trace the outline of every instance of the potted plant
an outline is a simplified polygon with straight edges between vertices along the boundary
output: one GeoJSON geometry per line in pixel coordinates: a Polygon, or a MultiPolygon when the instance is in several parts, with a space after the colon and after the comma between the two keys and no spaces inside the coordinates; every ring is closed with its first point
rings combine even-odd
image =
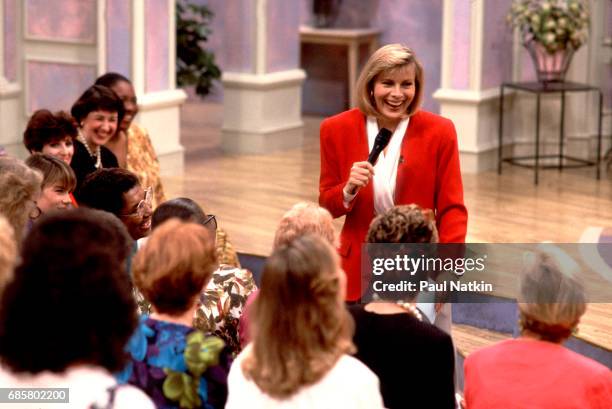
{"type": "Polygon", "coordinates": [[[523,43],[528,50],[535,64],[538,80],[542,82],[563,81],[573,54],[587,39],[590,20],[588,7],[585,0],[513,0],[511,8],[507,17],[511,27],[520,29],[523,43]]]}
{"type": "Polygon", "coordinates": [[[207,6],[192,3],[187,0],[177,0],[176,5],[176,44],[177,48],[176,79],[178,86],[187,86],[194,85],[196,94],[203,97],[210,93],[214,80],[218,80],[221,75],[221,69],[216,65],[214,53],[205,49],[204,46],[211,33],[210,25],[213,13],[207,6]]]}

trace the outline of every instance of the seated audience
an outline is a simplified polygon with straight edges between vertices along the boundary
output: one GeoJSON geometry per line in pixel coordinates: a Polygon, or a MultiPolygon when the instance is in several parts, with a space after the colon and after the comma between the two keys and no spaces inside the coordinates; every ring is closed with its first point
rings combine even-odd
{"type": "MultiPolygon", "coordinates": [[[[424,315],[415,306],[418,291],[405,291],[401,293],[405,298],[400,301],[391,301],[397,299],[397,294],[377,293],[381,300],[362,305],[353,305],[349,309],[355,321],[356,330],[353,340],[357,348],[356,357],[369,367],[379,378],[385,406],[390,409],[412,407],[448,408],[453,409],[455,405],[454,380],[454,351],[450,335],[425,321],[424,315]],[[409,369],[398,375],[398,368],[409,369]]],[[[436,243],[438,237],[433,214],[429,211],[423,211],[418,205],[400,205],[392,208],[376,217],[371,223],[366,239],[368,243],[436,243]]],[[[399,272],[385,271],[384,282],[393,282],[405,279],[399,272]]],[[[420,276],[416,273],[416,282],[427,279],[426,274],[420,276]]],[[[397,253],[394,248],[389,258],[394,257],[397,253]]]]}
{"type": "Polygon", "coordinates": [[[143,389],[160,408],[190,407],[195,408],[224,408],[227,396],[227,376],[231,362],[230,354],[221,339],[192,328],[193,318],[201,291],[211,277],[216,265],[216,258],[212,236],[205,227],[194,223],[187,223],[177,220],[170,220],[154,230],[144,246],[139,251],[134,259],[133,274],[135,284],[152,304],[152,313],[141,317],[138,329],[128,344],[128,349],[131,355],[131,362],[119,378],[143,389]]]}
{"type": "Polygon", "coordinates": [[[43,153],[60,159],[70,166],[74,153],[74,141],[77,136],[77,128],[73,118],[64,111],[60,111],[53,113],[46,109],[42,109],[33,113],[29,120],[23,135],[23,141],[25,146],[30,153],[43,153]]]}
{"type": "Polygon", "coordinates": [[[75,192],[76,199],[80,202],[79,190],[87,175],[101,168],[112,168],[118,166],[117,158],[109,149],[104,146],[115,134],[118,126],[124,115],[123,103],[113,91],[103,86],[95,85],[87,89],[72,106],[71,113],[79,126],[74,148],[74,154],[71,164],[77,179],[77,188],[75,192]]]}
{"type": "MultiPolygon", "coordinates": [[[[7,388],[68,388],[70,408],[153,408],[152,403],[142,391],[129,386],[119,386],[111,373],[122,369],[128,360],[123,349],[137,324],[136,311],[124,265],[129,250],[127,234],[124,227],[111,214],[87,209],[76,210],[47,216],[34,225],[24,242],[21,254],[22,261],[0,299],[0,385],[7,388]]],[[[24,407],[20,403],[1,407],[24,407]]]]}
{"type": "Polygon", "coordinates": [[[30,168],[20,160],[9,156],[0,156],[0,215],[4,215],[13,228],[15,239],[19,245],[33,219],[36,219],[40,214],[40,210],[36,205],[36,201],[40,193],[40,189],[42,182],[42,176],[40,172],[30,168]]]}
{"type": "Polygon", "coordinates": [[[2,297],[2,292],[7,283],[13,278],[13,270],[15,266],[17,254],[17,249],[13,229],[6,219],[0,214],[0,300],[2,297]]]}
{"type": "MultiPolygon", "coordinates": [[[[336,248],[337,244],[337,235],[333,225],[333,219],[329,211],[315,204],[306,202],[299,202],[283,215],[276,230],[274,240],[274,248],[278,247],[306,234],[312,234],[320,237],[336,248]]],[[[243,313],[240,318],[239,331],[241,347],[244,347],[250,340],[250,315],[249,310],[257,295],[258,291],[253,291],[249,296],[243,313]]]]}
{"type": "MultiPolygon", "coordinates": [[[[213,273],[204,290],[200,295],[199,305],[195,313],[193,325],[200,330],[213,333],[223,339],[232,352],[236,353],[241,350],[238,334],[238,324],[248,297],[257,288],[252,274],[249,270],[234,267],[221,262],[218,267],[213,273]]],[[[163,203],[153,212],[152,222],[153,230],[171,218],[177,218],[184,221],[196,223],[207,228],[213,237],[219,239],[216,219],[214,215],[206,215],[198,204],[189,198],[176,198],[163,203]]],[[[141,313],[149,313],[151,304],[136,290],[135,295],[141,313]]],[[[217,241],[216,252],[218,258],[228,250],[225,246],[220,247],[217,241]]]]}
{"type": "Polygon", "coordinates": [[[379,389],[378,379],[366,366],[350,355],[355,349],[351,340],[353,329],[352,321],[344,305],[346,279],[335,250],[321,238],[308,234],[276,248],[265,264],[260,291],[253,304],[252,317],[252,341],[239,355],[230,371],[227,409],[299,407],[326,408],[382,408],[383,404],[379,389]]]}
{"type": "Polygon", "coordinates": [[[125,114],[114,136],[104,145],[111,150],[117,158],[120,167],[126,168],[138,176],[141,184],[145,186],[151,186],[155,193],[153,200],[153,208],[166,201],[160,175],[160,166],[150,138],[146,129],[133,122],[139,110],[134,89],[130,81],[121,74],[111,72],[103,75],[96,80],[95,84],[104,86],[109,88],[117,94],[124,104],[125,114]]]}
{"type": "Polygon", "coordinates": [[[71,194],[74,190],[76,186],[76,179],[73,170],[66,163],[55,157],[39,153],[34,153],[24,162],[31,168],[39,170],[43,175],[43,179],[41,187],[41,192],[36,202],[37,206],[43,214],[47,213],[52,210],[61,210],[66,209],[72,206],[71,194]]]}
{"type": "Polygon", "coordinates": [[[548,409],[573,408],[612,408],[612,371],[599,363],[566,348],[562,345],[577,327],[581,317],[586,310],[585,295],[582,285],[568,273],[561,270],[559,263],[552,255],[541,253],[536,255],[521,277],[519,300],[519,322],[521,333],[520,338],[503,341],[495,345],[481,349],[469,355],[464,363],[465,385],[465,401],[469,409],[495,409],[544,408],[548,409]]]}

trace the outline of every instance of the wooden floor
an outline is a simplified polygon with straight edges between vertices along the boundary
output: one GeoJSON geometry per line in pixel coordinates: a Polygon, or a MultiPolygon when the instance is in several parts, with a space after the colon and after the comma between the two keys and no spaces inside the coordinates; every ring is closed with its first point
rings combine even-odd
{"type": "MultiPolygon", "coordinates": [[[[220,131],[223,111],[221,105],[206,103],[186,103],[182,109],[182,142],[186,149],[186,169],[183,176],[163,178],[168,197],[187,196],[199,202],[206,211],[217,215],[220,225],[227,231],[232,242],[238,251],[266,256],[270,251],[275,228],[282,214],[296,202],[304,200],[318,202],[319,151],[318,128],[322,118],[305,117],[304,145],[297,149],[260,155],[225,155],[220,148],[220,131]]],[[[507,166],[500,177],[495,171],[463,176],[465,201],[469,214],[467,242],[514,243],[533,243],[547,241],[562,243],[578,242],[584,230],[589,227],[612,227],[612,174],[604,172],[601,181],[596,181],[593,168],[565,170],[561,173],[555,170],[541,171],[540,186],[533,186],[532,170],[507,166]]],[[[603,345],[612,351],[612,305],[598,304],[584,316],[585,329],[581,327],[580,333],[587,341],[603,345]]],[[[341,228],[342,220],[337,220],[337,228],[341,228]]]]}

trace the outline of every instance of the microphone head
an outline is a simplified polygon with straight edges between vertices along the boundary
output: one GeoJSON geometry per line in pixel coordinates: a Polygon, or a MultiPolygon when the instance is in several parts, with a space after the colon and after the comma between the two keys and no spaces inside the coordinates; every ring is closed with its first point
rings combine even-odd
{"type": "Polygon", "coordinates": [[[380,150],[384,149],[388,144],[392,135],[392,132],[386,128],[381,128],[378,134],[375,139],[375,145],[380,146],[380,150]]]}

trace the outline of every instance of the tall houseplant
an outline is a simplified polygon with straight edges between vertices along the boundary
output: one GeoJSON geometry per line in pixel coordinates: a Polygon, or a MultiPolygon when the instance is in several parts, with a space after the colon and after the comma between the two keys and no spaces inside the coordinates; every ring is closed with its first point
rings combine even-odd
{"type": "Polygon", "coordinates": [[[507,18],[511,26],[520,30],[523,43],[528,50],[534,61],[539,80],[543,82],[563,80],[574,52],[587,40],[590,19],[588,7],[585,0],[514,0],[507,18]]]}
{"type": "Polygon", "coordinates": [[[216,65],[214,53],[205,49],[204,46],[212,32],[210,26],[213,15],[212,11],[204,5],[193,4],[187,0],[177,0],[176,5],[176,40],[177,46],[176,79],[178,86],[195,86],[196,94],[203,97],[209,94],[213,85],[213,81],[219,79],[221,75],[221,69],[216,65]]]}

